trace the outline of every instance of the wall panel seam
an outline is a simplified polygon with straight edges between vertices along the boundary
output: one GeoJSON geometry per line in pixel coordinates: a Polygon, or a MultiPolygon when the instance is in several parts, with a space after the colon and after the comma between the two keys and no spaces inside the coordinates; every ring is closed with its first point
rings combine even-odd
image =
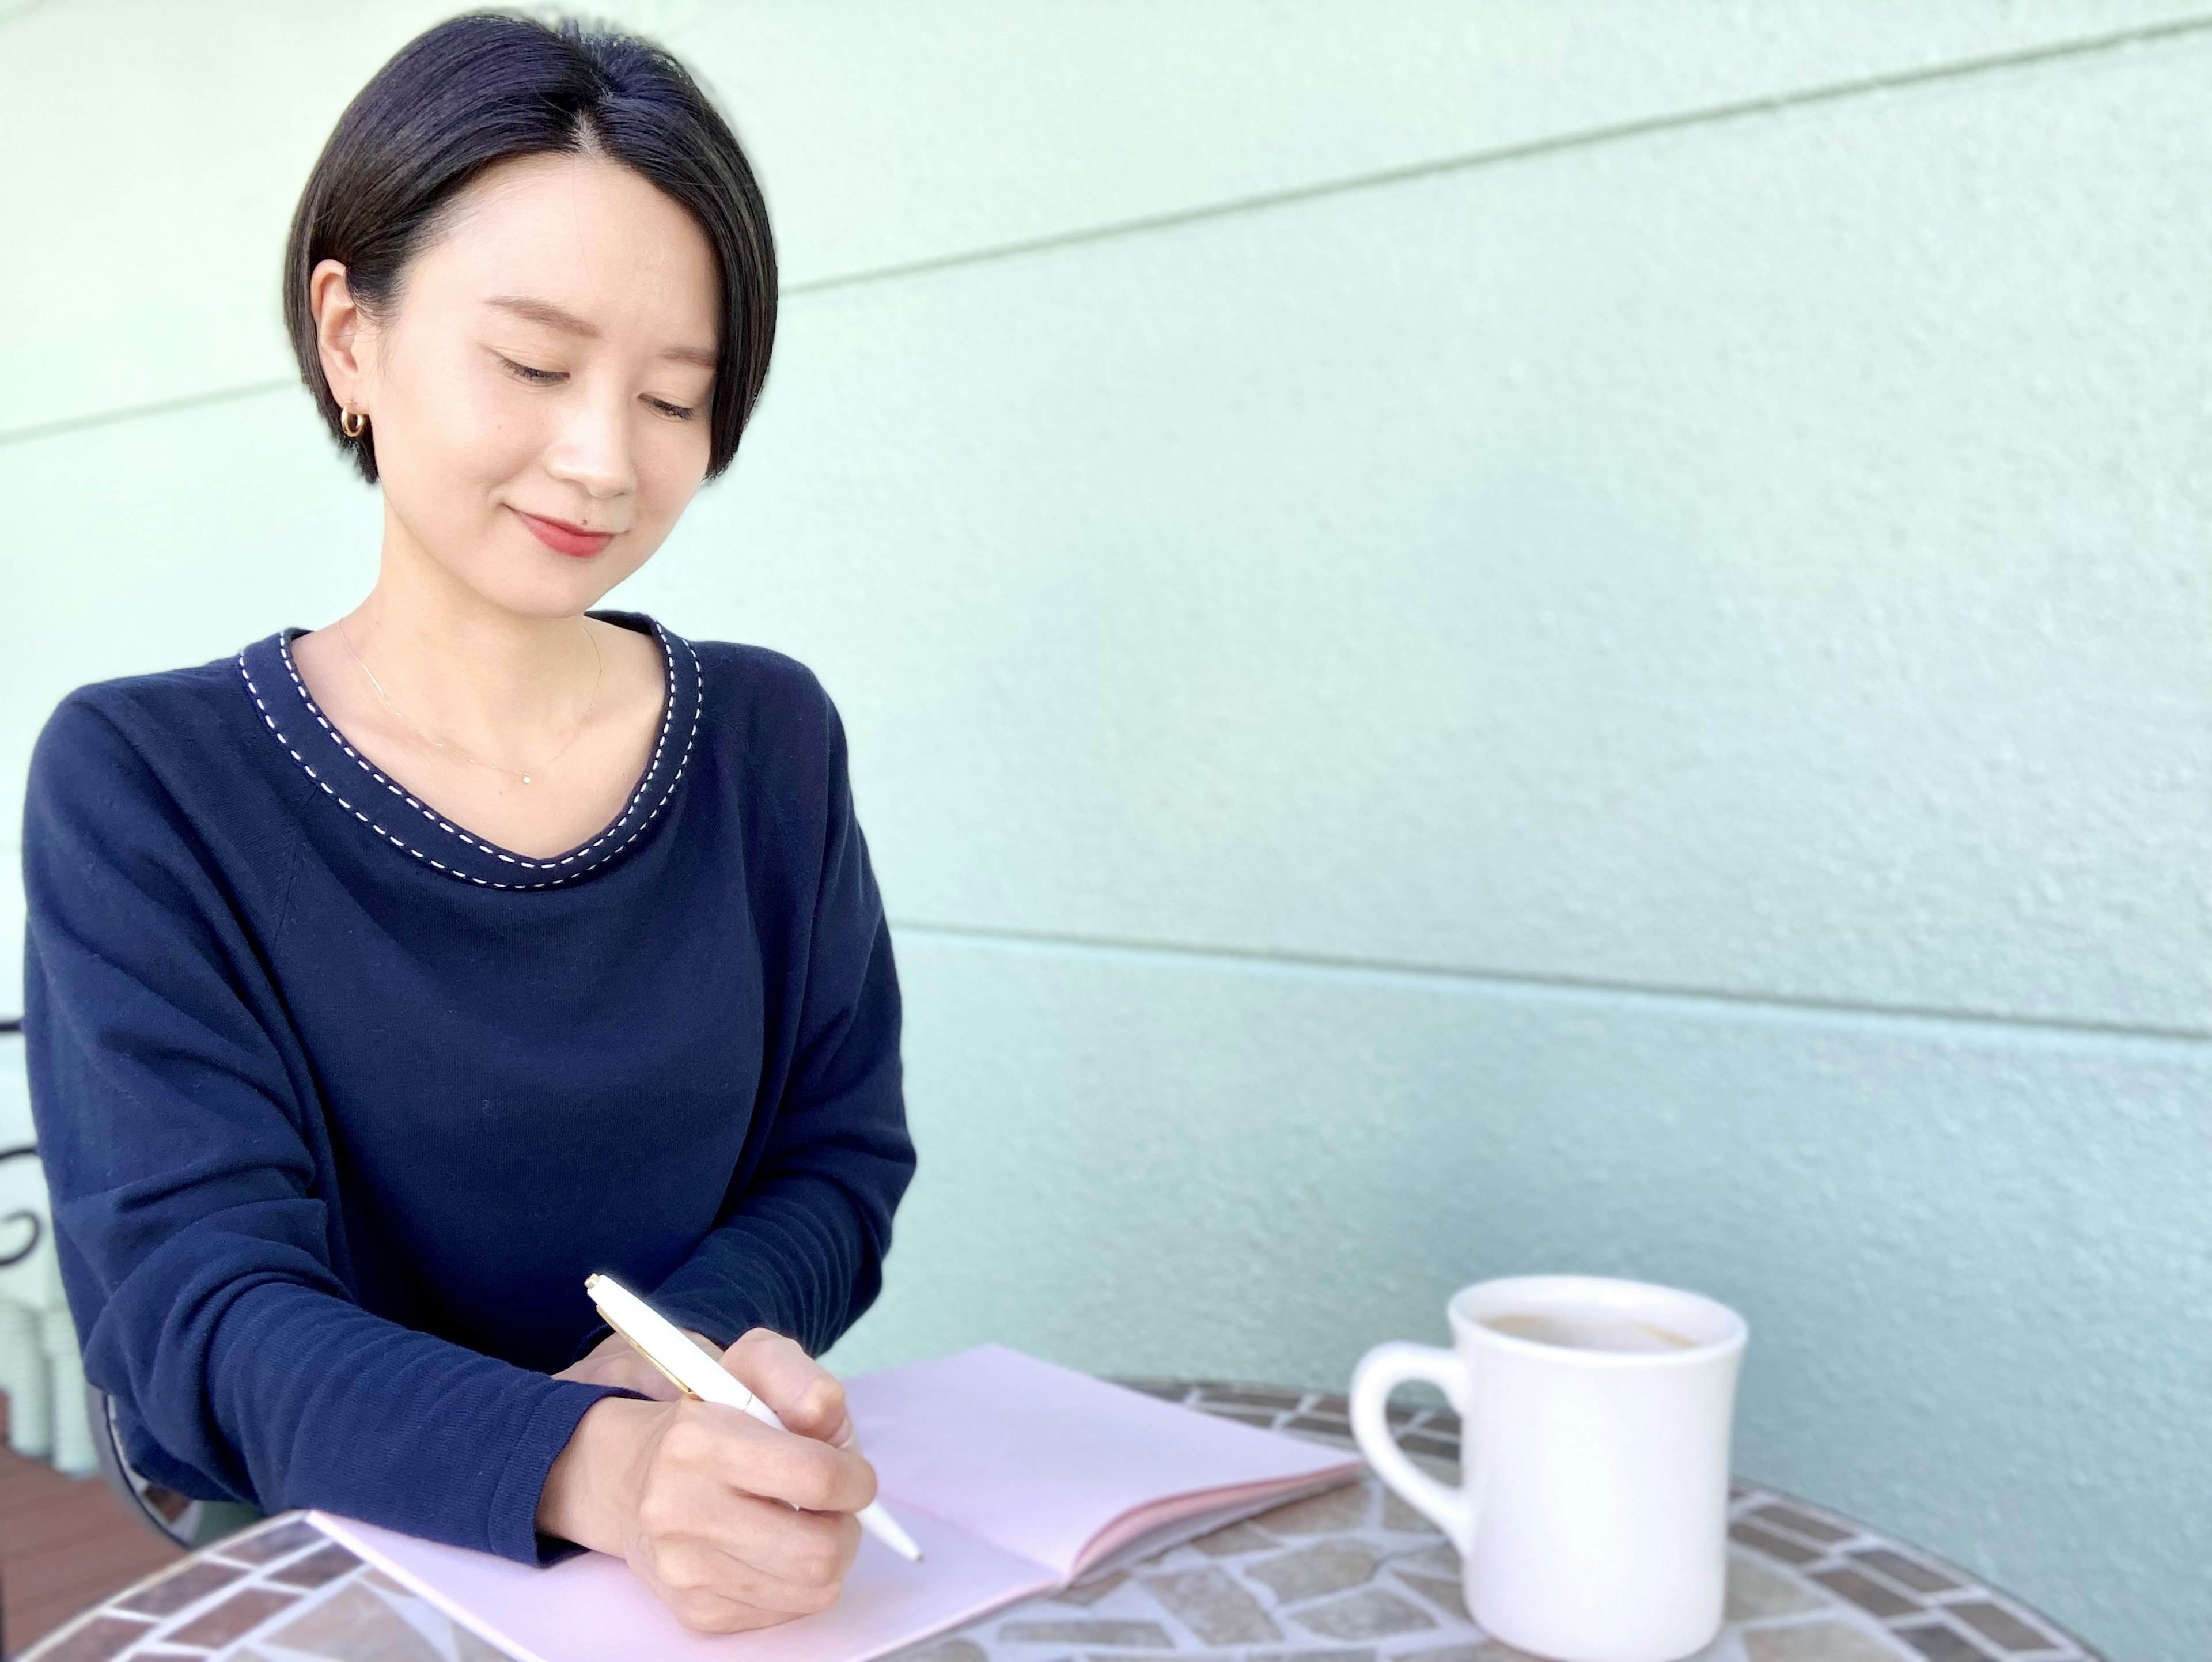
{"type": "Polygon", "coordinates": [[[2085,1038],[2171,1049],[2212,1060],[2212,1025],[2203,1028],[2021,1015],[1984,1011],[1744,991],[1718,988],[1484,969],[1400,960],[891,918],[893,934],[1089,955],[1201,962],[1228,969],[1304,971],[1360,979],[1432,985],[1442,984],[1604,1001],[1621,1001],[1765,1015],[1826,1018],[1841,1021],[2073,1041],[2085,1038]]]}
{"type": "Polygon", "coordinates": [[[60,420],[0,431],[0,446],[32,441],[137,420],[147,419],[283,391],[301,386],[297,375],[261,380],[143,403],[86,413],[60,420]]]}
{"type": "Polygon", "coordinates": [[[1478,149],[1186,208],[811,281],[790,291],[819,294],[1243,216],[1565,153],[1577,152],[1708,125],[1723,125],[1929,85],[1975,78],[2212,33],[2212,14],[2198,12],[2122,30],[1714,104],[1478,149]]]}
{"type": "MultiPolygon", "coordinates": [[[[1703,126],[1725,124],[1942,82],[1963,80],[2212,33],[2212,14],[2197,12],[2142,26],[1996,53],[1664,113],[1477,149],[1198,205],[787,284],[781,292],[792,298],[904,279],[1243,216],[1540,157],[1588,149],[1703,126]]],[[[297,383],[292,376],[258,380],[0,432],[0,447],[276,391],[297,383]]]]}

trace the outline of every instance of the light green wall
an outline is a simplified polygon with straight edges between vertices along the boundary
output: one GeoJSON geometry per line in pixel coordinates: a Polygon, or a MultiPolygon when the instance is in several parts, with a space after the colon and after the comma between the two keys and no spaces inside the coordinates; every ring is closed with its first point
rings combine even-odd
{"type": "MultiPolygon", "coordinates": [[[[909,994],[911,1106],[925,1155],[883,1302],[836,1354],[854,1368],[995,1336],[1086,1367],[1339,1382],[1370,1342],[1440,1335],[1443,1296],[1479,1275],[1577,1266],[1679,1280],[1737,1303],[1753,1324],[1737,1464],[1970,1564],[2133,1662],[2212,1648],[2212,455],[2211,8],[2144,3],[1209,3],[684,4],[631,5],[722,89],[764,174],[793,286],[769,397],[738,466],[623,596],[690,633],[770,642],[814,663],[842,703],[909,994]]],[[[0,333],[0,787],[12,796],[43,711],[78,679],[200,657],[347,605],[372,569],[374,500],[341,476],[289,378],[271,282],[291,195],[343,98],[434,8],[49,0],[1,28],[0,169],[0,309],[42,325],[0,333]]]]}

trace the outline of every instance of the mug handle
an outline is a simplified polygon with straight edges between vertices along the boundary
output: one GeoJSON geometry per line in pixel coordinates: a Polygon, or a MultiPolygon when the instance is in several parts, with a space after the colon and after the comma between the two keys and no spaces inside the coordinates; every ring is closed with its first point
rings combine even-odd
{"type": "Polygon", "coordinates": [[[1470,1390],[1465,1365],[1454,1351],[1396,1341],[1370,1349],[1355,1369],[1349,1396],[1351,1427],[1362,1453],[1383,1482],[1436,1524],[1464,1556],[1471,1551],[1474,1511],[1468,1489],[1444,1484],[1416,1467],[1390,1434],[1386,1411],[1390,1392],[1400,1384],[1419,1379],[1437,1385],[1463,1416],[1470,1390]]]}

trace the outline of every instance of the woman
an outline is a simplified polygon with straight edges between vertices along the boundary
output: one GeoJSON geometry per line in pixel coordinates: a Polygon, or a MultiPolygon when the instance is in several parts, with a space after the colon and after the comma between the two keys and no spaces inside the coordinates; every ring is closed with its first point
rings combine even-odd
{"type": "Polygon", "coordinates": [[[873,1488],[832,1379],[811,1361],[876,1296],[893,1210],[914,1169],[899,1087],[899,1000],[884,913],[851,804],[837,715],[804,667],[763,649],[687,642],[641,616],[587,610],[654,553],[700,484],[727,467],[766,374],[776,298],[763,203],[735,137],[678,64],[638,40],[477,15],[434,27],[391,61],[345,112],[308,182],[289,238],[284,301],[303,375],[338,441],[384,496],[382,563],[368,597],[329,628],[276,633],[214,665],[86,687],[62,704],[39,743],[27,810],[27,1014],[33,1099],[73,1314],[132,1465],[184,1495],[335,1511],[531,1562],[568,1541],[623,1555],[692,1627],[745,1629],[822,1608],[836,1598],[873,1488]],[[594,1319],[581,1283],[594,1269],[616,1272],[716,1348],[793,1430],[682,1401],[594,1319]]]}

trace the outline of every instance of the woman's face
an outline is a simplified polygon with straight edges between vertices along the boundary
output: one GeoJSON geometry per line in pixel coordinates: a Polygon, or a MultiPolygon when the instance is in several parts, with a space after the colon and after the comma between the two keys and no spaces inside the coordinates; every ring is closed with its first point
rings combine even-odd
{"type": "Polygon", "coordinates": [[[406,265],[392,306],[374,321],[338,301],[355,330],[349,344],[317,284],[325,370],[342,404],[368,415],[386,504],[388,532],[489,602],[530,617],[575,614],[593,604],[653,554],[703,479],[710,454],[709,400],[720,328],[718,268],[709,244],[688,213],[634,172],[602,158],[560,154],[501,162],[469,188],[441,231],[406,265]]]}

